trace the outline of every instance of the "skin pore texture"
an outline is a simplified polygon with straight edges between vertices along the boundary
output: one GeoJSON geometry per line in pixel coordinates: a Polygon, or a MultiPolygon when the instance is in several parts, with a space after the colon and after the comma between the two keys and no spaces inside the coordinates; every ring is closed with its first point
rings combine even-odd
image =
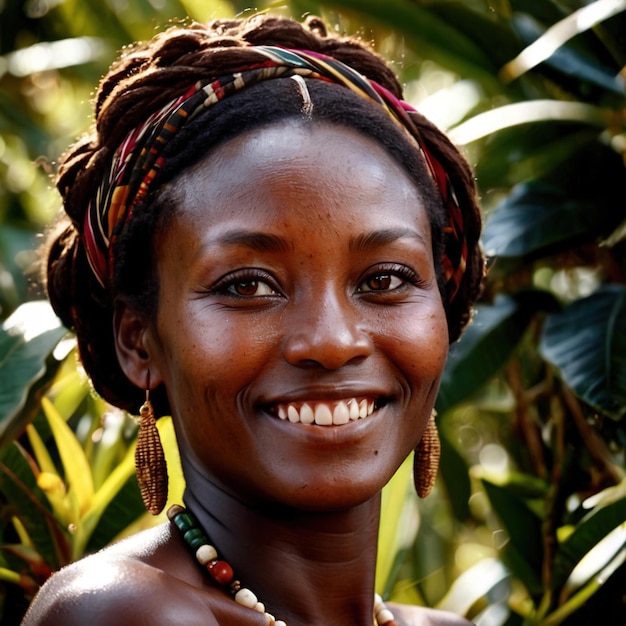
{"type": "MultiPolygon", "coordinates": [[[[371,625],[380,491],[420,439],[432,410],[448,348],[448,331],[433,258],[429,220],[418,190],[403,169],[380,145],[352,130],[327,124],[291,120],[246,133],[226,143],[174,181],[175,212],[155,241],[160,301],[154,319],[147,320],[120,301],[116,317],[118,359],[129,379],[142,388],[149,369],[151,388],[164,384],[173,414],[187,485],[185,500],[225,559],[275,616],[291,626],[371,625]]],[[[262,616],[237,604],[208,580],[175,532],[167,525],[138,535],[71,566],[52,578],[41,601],[34,604],[24,624],[178,624],[263,625],[262,616]]],[[[464,619],[427,609],[390,605],[400,626],[468,624],[464,619]]]]}

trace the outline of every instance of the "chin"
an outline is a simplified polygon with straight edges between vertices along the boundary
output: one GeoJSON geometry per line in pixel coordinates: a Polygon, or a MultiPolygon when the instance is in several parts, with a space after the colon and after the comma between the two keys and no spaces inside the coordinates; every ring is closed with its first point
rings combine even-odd
{"type": "Polygon", "coordinates": [[[354,474],[341,481],[335,481],[331,484],[315,482],[307,482],[294,487],[281,498],[275,501],[275,505],[290,509],[313,513],[328,513],[343,512],[360,507],[369,502],[377,501],[387,480],[373,480],[366,483],[354,479],[354,474]]]}

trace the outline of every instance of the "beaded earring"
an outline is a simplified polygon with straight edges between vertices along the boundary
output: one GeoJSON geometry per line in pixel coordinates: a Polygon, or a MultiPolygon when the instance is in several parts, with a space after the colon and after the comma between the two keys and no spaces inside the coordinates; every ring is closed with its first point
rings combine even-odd
{"type": "Polygon", "coordinates": [[[150,385],[149,380],[150,376],[148,371],[145,401],[140,408],[140,414],[138,419],[139,429],[135,454],[135,463],[137,478],[142,499],[146,508],[151,514],[156,515],[160,513],[165,505],[168,493],[168,477],[165,457],[156,424],[154,410],[149,398],[150,385]]]}
{"type": "Polygon", "coordinates": [[[436,411],[433,409],[426,429],[418,445],[415,449],[413,471],[414,483],[417,493],[420,498],[424,498],[429,495],[434,485],[438,470],[441,452],[441,445],[435,421],[436,411]]]}

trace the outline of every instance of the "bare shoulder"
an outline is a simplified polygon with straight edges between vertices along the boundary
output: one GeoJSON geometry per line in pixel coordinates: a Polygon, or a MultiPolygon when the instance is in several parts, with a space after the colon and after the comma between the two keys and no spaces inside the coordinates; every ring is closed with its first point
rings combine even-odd
{"type": "Polygon", "coordinates": [[[459,616],[449,612],[436,610],[429,608],[389,603],[387,604],[396,617],[398,622],[404,626],[472,626],[471,622],[459,616]]]}
{"type": "Polygon", "coordinates": [[[40,590],[23,621],[23,626],[66,626],[83,625],[95,626],[115,624],[121,626],[138,626],[143,624],[172,625],[193,623],[193,615],[203,614],[202,623],[217,626],[217,621],[212,621],[208,598],[195,586],[193,578],[189,578],[185,569],[177,567],[176,548],[172,548],[168,528],[161,527],[144,533],[69,565],[53,575],[40,590]],[[172,568],[163,568],[163,562],[170,560],[172,568]]]}

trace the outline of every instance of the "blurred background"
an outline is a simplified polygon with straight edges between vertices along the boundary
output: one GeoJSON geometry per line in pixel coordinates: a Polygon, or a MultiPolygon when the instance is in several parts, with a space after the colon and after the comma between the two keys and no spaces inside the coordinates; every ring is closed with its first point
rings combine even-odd
{"type": "MultiPolygon", "coordinates": [[[[385,492],[377,578],[379,591],[391,599],[456,611],[482,626],[624,624],[626,619],[626,173],[626,116],[624,87],[626,56],[626,0],[352,0],[249,3],[223,0],[0,0],[0,449],[0,624],[18,624],[33,594],[53,570],[120,537],[156,522],[144,514],[133,471],[134,419],[103,403],[91,390],[76,359],[73,340],[50,312],[34,267],[41,236],[60,208],[53,184],[56,158],[90,126],[91,101],[98,81],[123,46],[179,22],[268,11],[300,18],[313,12],[339,32],[361,37],[389,59],[405,86],[405,98],[449,133],[475,167],[485,218],[484,246],[490,257],[490,275],[473,324],[450,355],[437,407],[444,456],[435,492],[422,502],[412,492],[410,459],[385,492]]],[[[181,501],[182,481],[175,456],[169,455],[171,501],[181,501]]],[[[158,422],[166,447],[174,448],[171,426],[166,417],[158,422]]]]}

